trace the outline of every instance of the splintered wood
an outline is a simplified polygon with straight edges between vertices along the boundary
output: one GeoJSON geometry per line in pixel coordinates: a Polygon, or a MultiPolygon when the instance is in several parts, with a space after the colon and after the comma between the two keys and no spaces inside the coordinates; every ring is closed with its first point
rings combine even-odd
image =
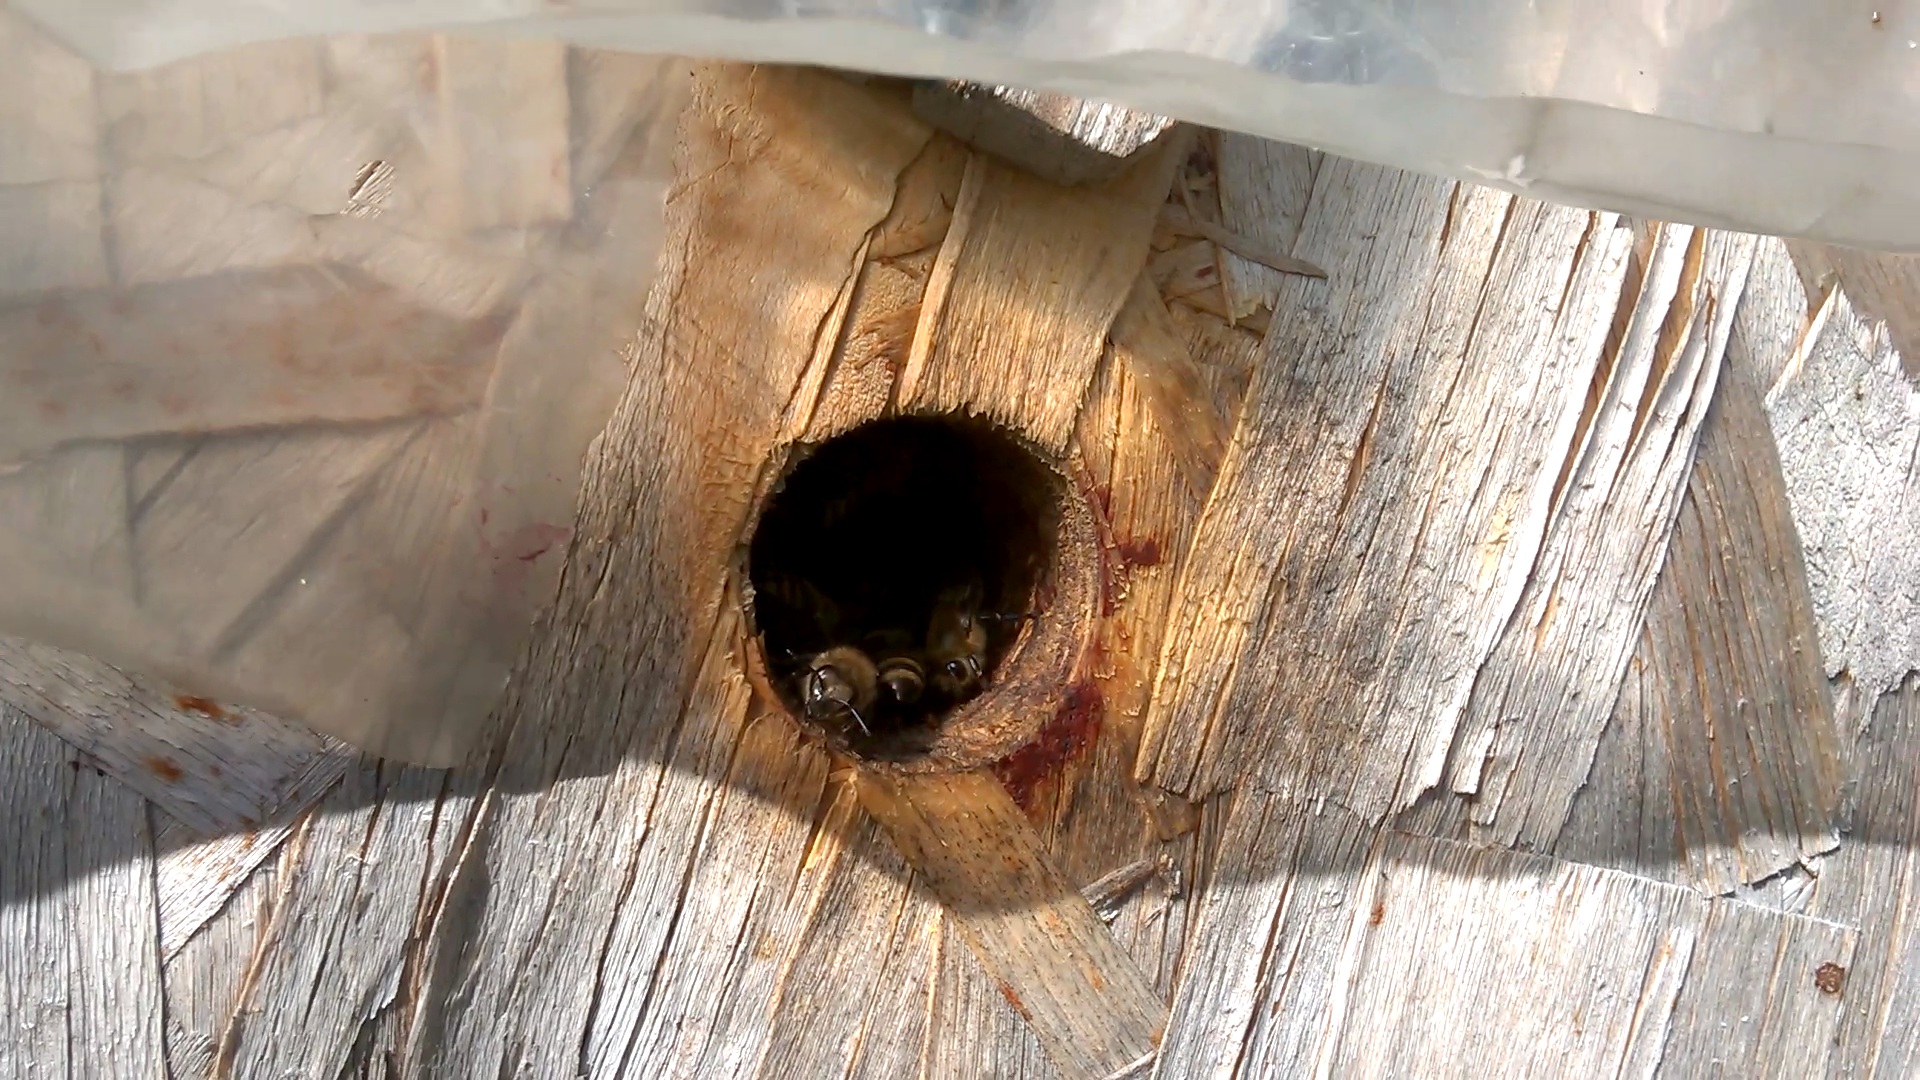
{"type": "Polygon", "coordinates": [[[1208,503],[1174,603],[1140,767],[1142,777],[1191,797],[1218,791],[1248,771],[1264,786],[1349,805],[1369,818],[1406,805],[1440,780],[1478,670],[1513,610],[1537,554],[1626,267],[1631,234],[1605,219],[1341,162],[1323,167],[1299,249],[1329,269],[1326,285],[1295,277],[1282,284],[1279,306],[1293,312],[1271,330],[1237,436],[1208,503]],[[1380,229],[1394,220],[1393,241],[1356,246],[1347,237],[1380,229]]]}

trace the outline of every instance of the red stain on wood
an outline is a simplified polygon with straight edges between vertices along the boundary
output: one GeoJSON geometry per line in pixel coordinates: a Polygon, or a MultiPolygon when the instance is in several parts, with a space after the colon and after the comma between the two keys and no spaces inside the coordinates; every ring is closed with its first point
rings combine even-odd
{"type": "Polygon", "coordinates": [[[1378,900],[1373,905],[1368,920],[1369,925],[1379,925],[1384,921],[1385,913],[1385,904],[1383,900],[1378,900]]]}
{"type": "Polygon", "coordinates": [[[1092,484],[1083,475],[1080,486],[1093,517],[1099,550],[1099,608],[1101,617],[1112,617],[1127,596],[1132,571],[1137,568],[1157,566],[1165,560],[1165,551],[1158,537],[1118,538],[1112,519],[1112,492],[1110,484],[1092,484]]]}
{"type": "Polygon", "coordinates": [[[997,987],[1002,995],[1024,1020],[1031,1023],[1033,1018],[1021,999],[1012,987],[1006,982],[996,980],[997,987]]]}
{"type": "Polygon", "coordinates": [[[1104,720],[1104,700],[1098,687],[1088,679],[1073,684],[1057,709],[1054,717],[1035,739],[993,766],[994,773],[1018,805],[1031,814],[1034,795],[1044,781],[1057,775],[1067,763],[1080,756],[1094,743],[1104,720]]]}
{"type": "Polygon", "coordinates": [[[232,722],[234,718],[216,702],[208,698],[191,695],[176,695],[173,699],[175,706],[182,711],[196,713],[213,719],[232,722]]]}
{"type": "Polygon", "coordinates": [[[151,755],[145,759],[146,766],[152,773],[164,781],[171,783],[180,781],[185,775],[183,770],[171,760],[163,756],[157,755],[151,755]]]}
{"type": "Polygon", "coordinates": [[[1163,561],[1164,555],[1159,539],[1148,537],[1143,539],[1130,539],[1119,541],[1116,546],[1117,553],[1122,566],[1129,570],[1136,568],[1157,566],[1163,561]]]}

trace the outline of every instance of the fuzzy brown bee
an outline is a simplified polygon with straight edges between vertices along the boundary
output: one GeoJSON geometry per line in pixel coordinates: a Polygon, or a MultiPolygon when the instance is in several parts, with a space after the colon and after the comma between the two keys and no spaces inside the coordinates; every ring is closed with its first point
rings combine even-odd
{"type": "Polygon", "coordinates": [[[915,656],[900,654],[883,657],[877,664],[877,675],[882,697],[897,707],[911,706],[920,701],[926,691],[927,679],[924,665],[915,656]]]}
{"type": "Polygon", "coordinates": [[[986,622],[980,618],[981,589],[977,581],[944,590],[936,601],[929,623],[926,648],[931,667],[931,683],[936,690],[956,703],[967,700],[979,692],[984,683],[989,640],[986,622]]]}
{"type": "Polygon", "coordinates": [[[862,650],[849,646],[838,646],[812,656],[799,676],[801,701],[807,716],[817,722],[827,722],[844,715],[849,716],[866,736],[873,735],[864,714],[871,711],[879,692],[879,671],[872,659],[862,650]]]}
{"type": "Polygon", "coordinates": [[[939,595],[929,622],[926,651],[932,688],[955,703],[968,701],[985,687],[990,641],[989,629],[992,624],[1036,618],[1038,613],[997,614],[982,611],[982,590],[977,580],[944,591],[939,595]]]}

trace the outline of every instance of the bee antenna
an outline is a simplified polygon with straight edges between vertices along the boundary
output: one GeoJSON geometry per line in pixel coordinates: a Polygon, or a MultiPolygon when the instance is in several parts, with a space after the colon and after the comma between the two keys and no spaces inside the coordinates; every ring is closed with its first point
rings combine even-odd
{"type": "Polygon", "coordinates": [[[865,736],[872,737],[872,731],[857,708],[850,702],[843,702],[844,707],[857,723],[865,736]]]}

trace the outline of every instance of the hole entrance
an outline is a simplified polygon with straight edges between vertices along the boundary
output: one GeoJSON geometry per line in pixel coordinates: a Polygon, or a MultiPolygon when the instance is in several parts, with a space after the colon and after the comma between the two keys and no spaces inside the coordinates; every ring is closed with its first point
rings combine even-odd
{"type": "Polygon", "coordinates": [[[991,717],[985,706],[1026,685],[1027,697],[1047,676],[1031,669],[1027,680],[1016,678],[1018,668],[1058,667],[1060,633],[1050,630],[1068,505],[1065,479],[1014,437],[985,422],[960,418],[901,417],[874,421],[814,447],[802,447],[762,509],[747,549],[748,611],[770,687],[802,725],[864,759],[899,762],[934,756],[964,768],[1019,745],[1023,722],[991,717]]]}

